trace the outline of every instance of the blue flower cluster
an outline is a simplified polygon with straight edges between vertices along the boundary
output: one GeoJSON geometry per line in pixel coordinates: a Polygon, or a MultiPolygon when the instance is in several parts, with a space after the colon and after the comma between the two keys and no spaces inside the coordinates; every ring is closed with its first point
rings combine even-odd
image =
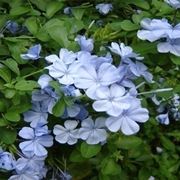
{"type": "MultiPolygon", "coordinates": [[[[64,126],[60,125],[55,125],[54,129],[55,139],[60,143],[75,144],[78,139],[83,139],[89,144],[97,144],[106,140],[107,136],[107,130],[114,132],[121,130],[124,134],[129,135],[139,132],[139,125],[135,122],[144,122],[148,120],[148,111],[141,107],[140,101],[137,97],[137,90],[133,81],[140,77],[144,77],[150,84],[152,81],[152,75],[147,71],[147,67],[142,62],[143,58],[133,52],[132,48],[123,44],[112,43],[109,49],[115,54],[119,55],[119,63],[118,67],[113,65],[113,59],[111,55],[101,57],[91,54],[94,46],[92,39],[87,39],[83,36],[79,36],[75,39],[81,47],[81,51],[75,53],[66,49],[61,49],[58,56],[54,54],[46,57],[46,61],[51,64],[45,68],[49,70],[49,75],[60,83],[60,85],[73,87],[77,90],[84,92],[87,97],[93,100],[92,107],[97,112],[106,112],[109,117],[99,117],[94,122],[90,116],[85,119],[81,119],[80,127],[78,128],[79,123],[77,119],[65,121],[64,126]]],[[[69,112],[69,117],[73,117],[69,112]]],[[[73,107],[74,111],[78,108],[73,107]]]]}
{"type": "Polygon", "coordinates": [[[154,19],[152,20],[148,18],[146,18],[141,21],[141,25],[143,29],[138,31],[137,35],[138,37],[139,38],[143,40],[149,40],[147,41],[153,42],[157,40],[161,40],[158,44],[157,46],[158,52],[163,53],[167,53],[169,52],[177,56],[180,56],[180,23],[174,26],[169,23],[167,19],[154,19]]]}

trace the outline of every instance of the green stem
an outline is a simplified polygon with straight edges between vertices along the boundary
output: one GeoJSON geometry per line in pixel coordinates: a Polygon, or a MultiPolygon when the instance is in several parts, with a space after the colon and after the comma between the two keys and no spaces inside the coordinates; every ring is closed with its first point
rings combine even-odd
{"type": "MultiPolygon", "coordinates": [[[[40,70],[33,72],[24,76],[21,77],[24,78],[24,79],[33,75],[40,73],[44,71],[44,69],[40,69],[40,70]]],[[[15,80],[11,82],[12,85],[16,83],[18,81],[16,80],[15,80]]]]}
{"type": "Polygon", "coordinates": [[[158,93],[163,92],[172,91],[174,89],[172,88],[167,88],[163,89],[159,89],[150,91],[142,92],[143,93],[138,93],[138,95],[143,95],[147,94],[158,93]]]}
{"type": "Polygon", "coordinates": [[[44,69],[40,69],[40,70],[33,72],[22,77],[22,78],[26,78],[36,74],[40,73],[44,71],[44,69]]]}
{"type": "Polygon", "coordinates": [[[175,24],[176,22],[176,18],[178,11],[178,9],[176,9],[173,17],[172,24],[175,24]]]}

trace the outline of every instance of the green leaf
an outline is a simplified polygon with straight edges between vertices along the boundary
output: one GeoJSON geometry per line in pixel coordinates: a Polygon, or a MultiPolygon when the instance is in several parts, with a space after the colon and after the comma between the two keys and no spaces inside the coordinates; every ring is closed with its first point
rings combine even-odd
{"type": "Polygon", "coordinates": [[[0,118],[0,127],[3,127],[8,125],[9,124],[7,120],[3,118],[0,118]]]}
{"type": "Polygon", "coordinates": [[[18,81],[15,85],[15,89],[22,91],[32,91],[33,89],[38,87],[38,85],[36,81],[28,80],[22,80],[18,81]]]}
{"type": "Polygon", "coordinates": [[[142,140],[138,137],[134,136],[122,136],[124,137],[119,137],[118,144],[119,148],[123,149],[127,149],[136,148],[142,144],[142,140]]]}
{"type": "Polygon", "coordinates": [[[0,54],[1,56],[8,55],[9,55],[9,51],[7,47],[7,46],[0,44],[0,50],[1,48],[0,54]]]}
{"type": "Polygon", "coordinates": [[[121,22],[121,28],[126,31],[133,31],[139,29],[139,26],[138,25],[133,23],[129,20],[125,20],[121,22]]]}
{"type": "Polygon", "coordinates": [[[180,65],[180,57],[174,55],[170,55],[170,58],[173,63],[177,65],[180,65]]]}
{"type": "Polygon", "coordinates": [[[10,99],[16,94],[16,90],[12,89],[6,89],[4,93],[5,93],[5,97],[9,99],[10,99]]]}
{"type": "Polygon", "coordinates": [[[90,158],[96,155],[100,152],[101,148],[101,145],[98,144],[94,145],[90,145],[84,142],[81,144],[80,150],[82,155],[82,156],[86,158],[90,158]]]}
{"type": "Polygon", "coordinates": [[[167,138],[163,136],[161,136],[161,140],[162,144],[164,147],[165,148],[168,150],[173,151],[174,153],[175,149],[175,145],[167,138]]]}
{"type": "Polygon", "coordinates": [[[70,156],[70,161],[73,162],[82,162],[86,160],[86,158],[82,157],[80,152],[79,151],[75,149],[76,150],[73,150],[70,156]]]}
{"type": "Polygon", "coordinates": [[[85,9],[81,8],[73,8],[72,11],[72,13],[76,19],[81,20],[85,11],[85,9]]]}
{"type": "Polygon", "coordinates": [[[64,48],[68,47],[69,43],[68,36],[68,32],[66,27],[65,26],[64,22],[57,19],[53,19],[49,21],[45,24],[45,26],[47,31],[52,39],[56,41],[57,43],[63,47],[66,47],[64,48]]]}
{"type": "Polygon", "coordinates": [[[53,3],[53,1],[49,3],[46,8],[47,8],[46,11],[46,15],[49,19],[50,18],[53,16],[54,16],[54,14],[60,10],[61,9],[62,9],[64,4],[61,2],[54,1],[53,3]]]}
{"type": "Polygon", "coordinates": [[[138,7],[148,10],[150,7],[148,2],[143,0],[132,0],[134,1],[130,0],[128,0],[126,1],[130,4],[133,4],[137,6],[138,7]]]}
{"type": "Polygon", "coordinates": [[[59,99],[58,101],[53,108],[53,110],[52,111],[54,116],[59,117],[62,115],[63,115],[63,114],[65,110],[65,103],[63,99],[59,99]]]}
{"type": "Polygon", "coordinates": [[[7,82],[10,82],[11,80],[11,73],[8,68],[1,64],[0,65],[0,77],[7,82]]]}
{"type": "Polygon", "coordinates": [[[121,167],[111,158],[108,158],[104,159],[101,163],[101,168],[102,166],[101,170],[102,174],[107,175],[116,175],[121,173],[121,167]]]}
{"type": "Polygon", "coordinates": [[[12,111],[8,111],[5,115],[5,118],[9,121],[16,122],[20,121],[20,115],[16,112],[12,111]]]}
{"type": "Polygon", "coordinates": [[[21,6],[18,7],[18,6],[15,7],[10,10],[10,15],[13,16],[17,16],[22,15],[30,11],[31,10],[27,7],[21,6]]]}
{"type": "Polygon", "coordinates": [[[8,68],[18,75],[20,75],[20,73],[17,62],[14,60],[10,58],[11,59],[7,59],[7,60],[3,62],[8,68]]]}
{"type": "Polygon", "coordinates": [[[29,31],[30,32],[34,35],[38,32],[39,28],[38,21],[37,23],[37,18],[35,17],[31,17],[29,18],[25,21],[25,25],[29,31]]]}
{"type": "Polygon", "coordinates": [[[0,127],[0,133],[1,131],[0,135],[0,139],[3,143],[8,144],[13,144],[15,142],[16,138],[17,135],[16,130],[2,127],[0,127]]]}

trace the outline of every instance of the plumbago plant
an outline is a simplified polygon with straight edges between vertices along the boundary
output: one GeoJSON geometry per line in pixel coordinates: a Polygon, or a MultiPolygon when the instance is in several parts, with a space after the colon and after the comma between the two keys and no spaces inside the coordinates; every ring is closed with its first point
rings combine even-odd
{"type": "Polygon", "coordinates": [[[77,180],[90,179],[94,180],[127,179],[142,180],[165,179],[176,180],[180,176],[179,172],[180,164],[179,158],[180,150],[180,134],[179,130],[180,124],[180,76],[179,72],[180,58],[180,0],[125,0],[102,1],[98,0],[87,1],[43,0],[16,0],[12,1],[0,0],[0,7],[0,180],[56,180],[60,179],[67,180],[73,179],[77,180]]]}

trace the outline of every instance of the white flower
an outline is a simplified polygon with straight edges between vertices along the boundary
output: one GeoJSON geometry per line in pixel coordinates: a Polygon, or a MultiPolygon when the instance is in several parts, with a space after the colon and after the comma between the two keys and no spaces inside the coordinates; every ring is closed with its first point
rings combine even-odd
{"type": "Polygon", "coordinates": [[[120,43],[120,46],[118,43],[112,42],[111,45],[111,47],[109,47],[111,51],[119,55],[120,55],[122,61],[126,62],[130,60],[132,58],[138,60],[142,60],[143,58],[144,57],[140,57],[139,54],[134,53],[132,48],[129,46],[125,46],[124,43],[120,43]]]}
{"type": "Polygon", "coordinates": [[[149,117],[147,109],[143,108],[142,109],[139,102],[137,102],[131,101],[131,105],[129,109],[125,110],[117,117],[111,117],[107,118],[106,123],[107,128],[111,131],[113,132],[117,132],[117,131],[121,130],[123,134],[127,135],[131,135],[137,133],[139,130],[139,125],[135,122],[139,122],[143,123],[147,121],[149,117]]]}
{"type": "Polygon", "coordinates": [[[103,111],[107,112],[107,114],[114,116],[118,116],[122,113],[123,109],[126,109],[130,107],[130,103],[127,96],[125,96],[126,90],[125,92],[125,88],[120,86],[116,84],[114,84],[109,87],[111,88],[106,87],[102,87],[97,89],[96,94],[96,100],[93,104],[93,108],[98,112],[103,112],[103,111]]]}
{"type": "Polygon", "coordinates": [[[80,46],[82,51],[84,51],[91,52],[93,49],[94,48],[93,39],[88,38],[90,39],[86,39],[86,37],[84,36],[79,35],[75,38],[75,42],[76,40],[80,46]]]}
{"type": "Polygon", "coordinates": [[[166,42],[162,42],[158,44],[157,49],[158,47],[158,52],[163,53],[167,53],[169,52],[177,56],[180,56],[180,38],[176,39],[170,39],[168,38],[166,42]]]}
{"type": "Polygon", "coordinates": [[[66,120],[64,124],[64,127],[60,125],[55,125],[54,128],[53,133],[56,135],[55,140],[62,144],[69,143],[67,144],[72,145],[76,143],[77,143],[78,135],[78,130],[74,128],[76,128],[78,124],[78,122],[74,120],[66,120]]]}
{"type": "Polygon", "coordinates": [[[81,128],[79,130],[79,138],[83,139],[84,141],[85,139],[88,144],[97,144],[101,142],[103,142],[105,141],[107,137],[107,133],[105,129],[104,130],[105,124],[105,118],[100,117],[95,120],[95,123],[91,118],[91,117],[86,118],[88,119],[83,120],[81,124],[81,128]]]}
{"type": "Polygon", "coordinates": [[[76,57],[76,54],[74,52],[70,51],[66,50],[68,49],[63,48],[61,49],[60,49],[59,53],[59,57],[56,55],[55,54],[47,56],[46,58],[45,56],[46,61],[49,61],[47,62],[52,63],[58,61],[62,61],[66,64],[70,64],[75,61],[76,57]]]}
{"type": "Polygon", "coordinates": [[[168,23],[167,19],[154,19],[152,20],[148,18],[146,18],[141,21],[141,26],[143,29],[144,30],[139,30],[137,34],[138,38],[139,38],[143,40],[147,40],[151,42],[153,42],[161,38],[165,38],[169,32],[170,31],[172,31],[172,26],[168,23]]]}
{"type": "Polygon", "coordinates": [[[178,9],[180,8],[180,1],[178,0],[166,0],[164,1],[173,7],[173,8],[178,9]]]}
{"type": "Polygon", "coordinates": [[[59,83],[66,85],[70,85],[74,83],[74,77],[76,76],[77,72],[77,64],[78,63],[74,62],[70,64],[65,64],[64,61],[60,61],[62,60],[53,62],[53,64],[45,68],[49,70],[50,77],[51,76],[59,81],[59,83]]]}
{"type": "Polygon", "coordinates": [[[169,124],[169,120],[168,113],[164,113],[166,114],[161,114],[156,117],[156,119],[159,123],[167,125],[169,124]]]}
{"type": "Polygon", "coordinates": [[[90,65],[85,65],[80,67],[77,72],[78,72],[77,77],[75,80],[75,83],[74,83],[77,88],[83,89],[87,89],[86,92],[87,96],[93,99],[96,97],[96,92],[97,88],[104,86],[107,86],[116,82],[120,79],[118,71],[116,67],[108,63],[104,63],[98,68],[100,69],[96,70],[95,67],[89,64],[90,65]]]}
{"type": "Polygon", "coordinates": [[[49,82],[53,80],[52,79],[49,75],[45,74],[44,74],[40,76],[38,80],[38,84],[40,85],[41,89],[43,89],[49,86],[49,82]]]}
{"type": "Polygon", "coordinates": [[[96,8],[99,12],[100,13],[104,15],[108,14],[110,10],[111,11],[113,8],[112,4],[108,4],[102,3],[97,5],[96,4],[96,8]]]}

